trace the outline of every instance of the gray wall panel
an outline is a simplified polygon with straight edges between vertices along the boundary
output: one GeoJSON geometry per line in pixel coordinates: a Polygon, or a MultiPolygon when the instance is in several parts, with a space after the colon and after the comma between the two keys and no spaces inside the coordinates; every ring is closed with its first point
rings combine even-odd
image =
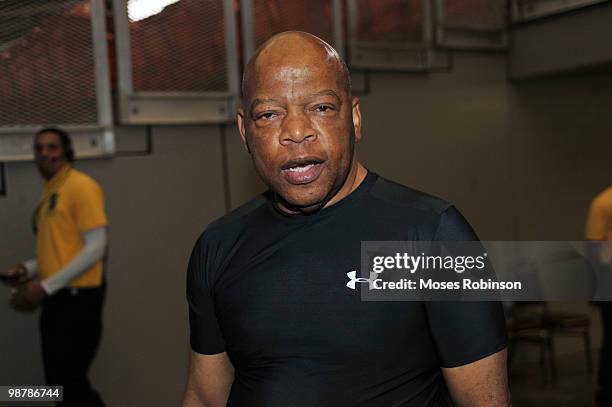
{"type": "Polygon", "coordinates": [[[450,72],[421,75],[389,74],[374,75],[371,79],[372,93],[361,98],[364,121],[364,139],[359,151],[365,162],[372,170],[399,182],[444,198],[454,203],[472,223],[481,237],[491,239],[511,235],[513,212],[508,197],[508,188],[500,182],[508,178],[508,161],[499,158],[508,150],[507,125],[509,110],[507,98],[508,86],[504,74],[504,58],[497,55],[466,54],[456,58],[455,68],[450,72]],[[503,217],[495,216],[501,212],[503,217]]]}
{"type": "Polygon", "coordinates": [[[229,179],[231,202],[231,208],[235,209],[253,197],[267,189],[256,173],[250,156],[244,148],[236,125],[225,127],[225,134],[227,146],[229,174],[229,179]]]}

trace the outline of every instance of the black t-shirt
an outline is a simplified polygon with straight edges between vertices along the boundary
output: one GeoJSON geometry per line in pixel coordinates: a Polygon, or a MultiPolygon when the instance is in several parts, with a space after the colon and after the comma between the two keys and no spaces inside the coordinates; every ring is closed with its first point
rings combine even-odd
{"type": "Polygon", "coordinates": [[[338,203],[309,215],[287,215],[278,211],[266,193],[211,224],[197,241],[190,260],[187,283],[192,349],[200,354],[215,354],[227,351],[236,373],[227,406],[303,407],[344,406],[447,406],[449,396],[439,367],[455,367],[475,361],[503,349],[506,345],[505,322],[499,303],[415,302],[361,302],[360,291],[347,288],[347,271],[360,269],[361,241],[476,240],[476,236],[461,214],[451,205],[439,199],[389,181],[370,172],[358,188],[338,203]]]}

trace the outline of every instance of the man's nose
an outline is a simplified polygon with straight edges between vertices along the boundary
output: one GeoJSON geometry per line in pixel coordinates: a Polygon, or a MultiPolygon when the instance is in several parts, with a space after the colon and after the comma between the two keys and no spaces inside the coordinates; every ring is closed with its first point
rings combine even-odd
{"type": "Polygon", "coordinates": [[[43,147],[36,150],[35,151],[35,155],[40,158],[45,159],[49,157],[50,153],[50,149],[43,147]]]}
{"type": "Polygon", "coordinates": [[[317,134],[313,127],[311,122],[306,113],[302,111],[303,112],[289,112],[284,121],[280,137],[280,143],[283,145],[287,145],[293,143],[300,143],[305,140],[310,141],[316,140],[317,134]]]}

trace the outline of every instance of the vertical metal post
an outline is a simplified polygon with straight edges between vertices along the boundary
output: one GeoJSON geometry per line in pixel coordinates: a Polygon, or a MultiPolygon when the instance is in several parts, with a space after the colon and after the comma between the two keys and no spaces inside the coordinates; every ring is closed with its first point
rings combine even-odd
{"type": "Polygon", "coordinates": [[[94,65],[97,104],[98,124],[104,133],[102,139],[103,146],[102,147],[105,153],[113,153],[115,149],[113,133],[112,134],[113,119],[111,93],[110,74],[106,33],[106,14],[104,0],[91,0],[91,16],[94,65]]]}
{"type": "Polygon", "coordinates": [[[131,55],[131,46],[127,5],[127,0],[113,0],[113,11],[115,39],[115,47],[117,63],[118,89],[118,97],[120,116],[122,121],[126,121],[130,118],[129,110],[129,97],[133,92],[132,64],[131,55]]]}
{"type": "MultiPolygon", "coordinates": [[[[355,0],[347,0],[346,4],[347,10],[348,28],[347,43],[348,57],[352,60],[354,59],[358,49],[359,45],[359,40],[357,37],[358,14],[359,10],[355,0]]],[[[350,63],[355,61],[346,61],[350,63]]]]}
{"type": "Polygon", "coordinates": [[[241,0],[241,11],[243,50],[244,65],[246,64],[255,51],[255,35],[253,9],[252,0],[241,0]]]}
{"type": "Polygon", "coordinates": [[[107,49],[105,16],[105,12],[103,0],[91,0],[91,15],[92,37],[94,64],[96,88],[96,92],[98,107],[98,123],[104,126],[112,125],[112,111],[111,107],[109,65],[107,49]]]}
{"type": "Polygon", "coordinates": [[[224,0],[224,16],[225,40],[227,64],[227,74],[228,92],[232,95],[239,95],[239,83],[238,60],[237,45],[236,24],[233,5],[233,0],[224,0]]]}
{"type": "Polygon", "coordinates": [[[343,31],[342,7],[341,0],[332,0],[332,27],[333,45],[341,56],[346,59],[346,53],[344,41],[343,31]]]}

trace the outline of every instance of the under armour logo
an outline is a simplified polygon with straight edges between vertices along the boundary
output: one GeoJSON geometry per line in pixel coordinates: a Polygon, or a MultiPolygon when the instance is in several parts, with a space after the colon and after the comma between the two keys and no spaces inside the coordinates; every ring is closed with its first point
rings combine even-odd
{"type": "Polygon", "coordinates": [[[356,283],[369,283],[369,290],[373,289],[373,282],[378,278],[378,274],[372,271],[369,278],[361,277],[356,277],[356,271],[354,270],[347,273],[349,280],[346,285],[349,288],[354,290],[356,287],[356,283]]]}

